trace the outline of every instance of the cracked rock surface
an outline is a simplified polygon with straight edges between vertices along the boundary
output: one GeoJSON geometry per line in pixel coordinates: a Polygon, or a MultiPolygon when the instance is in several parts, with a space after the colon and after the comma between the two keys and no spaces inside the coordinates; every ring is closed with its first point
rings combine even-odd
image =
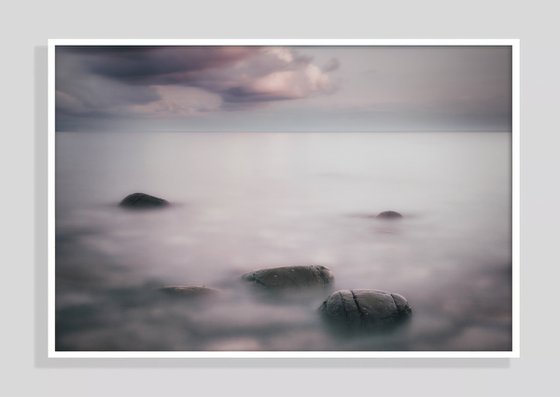
{"type": "Polygon", "coordinates": [[[119,205],[123,207],[135,209],[143,209],[164,207],[169,205],[169,202],[163,199],[143,193],[134,193],[129,195],[122,200],[119,205]]]}
{"type": "Polygon", "coordinates": [[[402,295],[377,290],[361,289],[356,289],[352,290],[338,290],[331,294],[321,305],[320,310],[325,320],[341,329],[352,330],[367,330],[384,329],[398,324],[407,318],[411,313],[411,309],[406,299],[402,295]]]}
{"type": "Polygon", "coordinates": [[[289,266],[263,269],[247,273],[242,276],[243,280],[251,282],[267,290],[299,289],[323,287],[329,287],[332,283],[334,279],[332,272],[324,266],[316,265],[310,265],[306,266],[289,266]]]}

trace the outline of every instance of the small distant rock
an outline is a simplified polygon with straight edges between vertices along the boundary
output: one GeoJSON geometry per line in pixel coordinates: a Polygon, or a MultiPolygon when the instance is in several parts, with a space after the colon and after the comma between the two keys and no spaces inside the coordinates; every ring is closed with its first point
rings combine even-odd
{"type": "Polygon", "coordinates": [[[216,289],[203,286],[165,286],[158,289],[162,292],[170,296],[188,298],[198,298],[219,295],[220,291],[216,289]]]}
{"type": "Polygon", "coordinates": [[[263,269],[251,272],[243,275],[242,279],[253,283],[258,286],[268,290],[298,289],[313,288],[321,287],[322,288],[328,287],[333,283],[334,277],[331,271],[324,266],[316,265],[309,265],[307,266],[291,266],[263,269]]]}
{"type": "Polygon", "coordinates": [[[393,211],[386,211],[379,213],[376,217],[376,218],[383,219],[388,219],[386,220],[395,219],[399,219],[403,217],[399,212],[393,211]]]}
{"type": "Polygon", "coordinates": [[[406,299],[402,295],[376,290],[357,289],[353,290],[340,290],[333,293],[325,300],[319,309],[325,320],[339,330],[352,331],[372,331],[388,329],[401,323],[409,317],[412,311],[406,299]]]}
{"type": "Polygon", "coordinates": [[[134,193],[129,195],[122,200],[119,205],[123,207],[137,209],[143,209],[164,207],[169,205],[169,202],[163,199],[157,197],[142,193],[134,193]]]}

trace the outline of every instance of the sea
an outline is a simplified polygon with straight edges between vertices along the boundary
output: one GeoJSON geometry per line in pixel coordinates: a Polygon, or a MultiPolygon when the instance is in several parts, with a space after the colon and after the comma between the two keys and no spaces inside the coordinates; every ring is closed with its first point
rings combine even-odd
{"type": "Polygon", "coordinates": [[[56,132],[56,237],[55,290],[56,350],[65,351],[509,351],[512,345],[511,133],[496,132],[377,132],[373,133],[269,132],[77,133],[56,132]],[[333,289],[375,289],[404,295],[412,308],[412,318],[400,328],[382,333],[339,334],[326,326],[318,311],[329,290],[301,296],[265,296],[240,277],[246,272],[270,267],[314,264],[329,267],[335,277],[333,289]],[[169,299],[158,289],[169,284],[206,286],[220,290],[219,296],[207,300],[169,299]],[[129,211],[117,205],[126,196],[137,191],[167,199],[172,205],[159,210],[129,211]],[[387,210],[398,211],[404,218],[392,221],[378,219],[374,215],[387,210]]]}

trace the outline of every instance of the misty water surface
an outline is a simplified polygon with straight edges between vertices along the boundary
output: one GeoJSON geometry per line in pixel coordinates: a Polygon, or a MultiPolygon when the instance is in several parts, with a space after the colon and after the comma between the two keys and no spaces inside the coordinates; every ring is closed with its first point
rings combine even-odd
{"type": "Polygon", "coordinates": [[[511,274],[510,133],[99,133],[56,133],[56,349],[61,350],[509,350],[511,346],[511,274]],[[370,288],[399,293],[407,298],[415,313],[407,326],[390,334],[342,337],[331,334],[321,322],[316,309],[327,295],[321,293],[298,299],[264,299],[239,279],[242,273],[258,268],[315,263],[329,267],[335,274],[335,289],[370,288]],[[170,284],[204,285],[221,289],[222,295],[207,302],[190,303],[162,297],[157,287],[170,284]],[[143,191],[169,200],[174,205],[162,210],[140,212],[123,210],[116,205],[125,195],[143,191]],[[384,222],[370,217],[384,210],[397,210],[405,216],[402,221],[384,222]]]}

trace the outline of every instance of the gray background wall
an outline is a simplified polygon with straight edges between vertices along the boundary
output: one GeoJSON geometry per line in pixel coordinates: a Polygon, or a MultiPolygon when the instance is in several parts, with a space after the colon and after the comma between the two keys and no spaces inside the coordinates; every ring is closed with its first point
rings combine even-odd
{"type": "Polygon", "coordinates": [[[0,171],[2,209],[0,263],[2,271],[0,294],[1,313],[0,396],[80,396],[253,395],[266,396],[315,395],[436,396],[517,396],[560,395],[560,388],[556,382],[559,326],[556,289],[560,273],[557,248],[559,189],[556,185],[558,134],[557,121],[559,57],[557,47],[558,27],[553,2],[526,2],[525,6],[505,1],[426,1],[363,2],[348,0],[335,5],[324,1],[170,1],[151,2],[98,0],[94,2],[64,1],[2,3],[1,8],[2,69],[0,171]],[[48,38],[521,38],[522,116],[521,230],[522,298],[521,359],[315,359],[129,360],[46,359],[46,46],[48,38]]]}

